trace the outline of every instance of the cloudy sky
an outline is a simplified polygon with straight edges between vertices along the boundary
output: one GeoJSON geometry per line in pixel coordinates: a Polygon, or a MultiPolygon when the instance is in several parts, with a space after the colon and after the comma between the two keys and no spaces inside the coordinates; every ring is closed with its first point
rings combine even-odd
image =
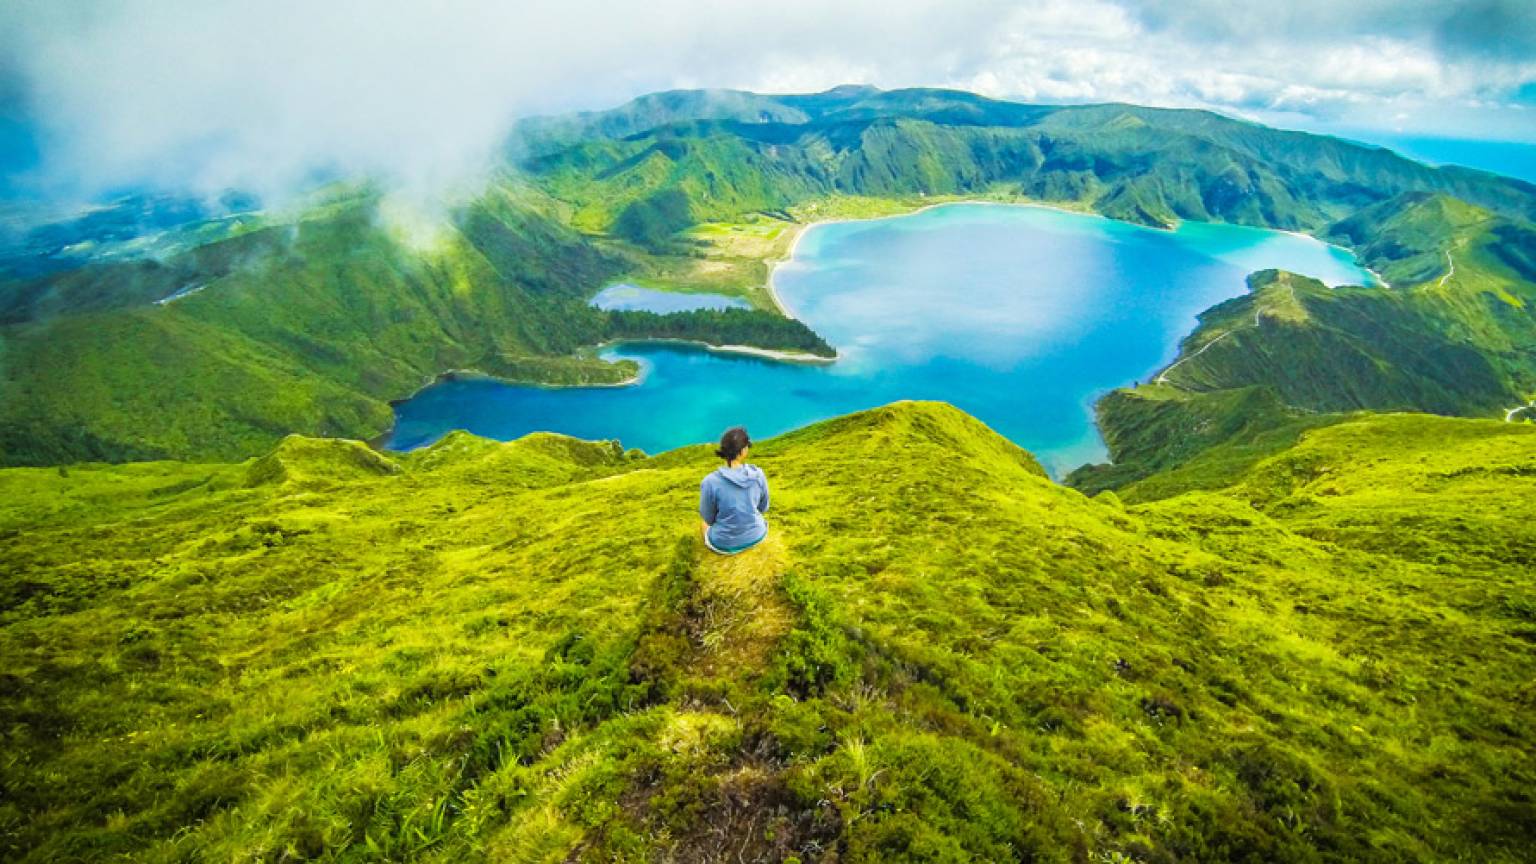
{"type": "Polygon", "coordinates": [[[151,0],[6,0],[0,7],[0,156],[10,188],[76,196],[136,182],[202,192],[235,186],[273,194],[325,169],[365,172],[428,188],[463,181],[484,167],[498,138],[515,115],[609,106],[645,92],[676,87],[735,87],[774,92],[818,90],[841,83],[950,86],[1037,102],[1126,101],[1163,106],[1200,106],[1295,128],[1536,141],[1536,3],[1531,0],[1311,0],[1228,3],[1217,0],[1092,0],[1013,3],[990,0],[781,0],[771,3],[718,0],[435,2],[151,0]]]}

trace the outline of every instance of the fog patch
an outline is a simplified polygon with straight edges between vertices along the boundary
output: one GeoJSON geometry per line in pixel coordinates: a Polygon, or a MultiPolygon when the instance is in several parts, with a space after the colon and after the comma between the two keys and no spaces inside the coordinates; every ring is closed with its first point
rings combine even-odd
{"type": "Polygon", "coordinates": [[[1430,125],[1451,113],[1468,120],[1457,132],[1477,136],[1480,126],[1530,127],[1510,106],[1536,82],[1536,6],[1500,0],[1467,0],[1430,4],[1368,0],[1350,5],[1321,0],[1262,5],[1193,0],[1042,0],[1023,6],[1002,0],[741,4],[670,0],[633,5],[581,0],[542,4],[457,0],[441,3],[190,0],[7,0],[0,13],[0,107],[32,124],[39,153],[26,179],[51,197],[90,198],[134,185],[203,196],[244,188],[275,208],[329,178],[365,176],[402,191],[415,210],[431,213],[439,190],[480,184],[503,159],[504,138],[516,117],[610,107],[640,94],[677,87],[726,87],[774,92],[819,90],[845,83],[971,87],[992,96],[1048,101],[1121,101],[1244,112],[1297,111],[1316,116],[1406,117],[1430,125]]]}

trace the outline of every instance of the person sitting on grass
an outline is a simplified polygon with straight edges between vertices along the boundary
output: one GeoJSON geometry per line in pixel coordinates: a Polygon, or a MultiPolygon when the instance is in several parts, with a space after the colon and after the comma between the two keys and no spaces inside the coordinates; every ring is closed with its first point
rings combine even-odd
{"type": "Polygon", "coordinates": [[[699,510],[704,523],[703,534],[706,545],[713,551],[722,554],[734,554],[755,546],[767,536],[767,523],[763,516],[769,508],[769,492],[766,477],[758,466],[745,464],[752,444],[743,427],[733,427],[723,434],[716,455],[725,461],[726,465],[707,475],[702,481],[699,510]]]}

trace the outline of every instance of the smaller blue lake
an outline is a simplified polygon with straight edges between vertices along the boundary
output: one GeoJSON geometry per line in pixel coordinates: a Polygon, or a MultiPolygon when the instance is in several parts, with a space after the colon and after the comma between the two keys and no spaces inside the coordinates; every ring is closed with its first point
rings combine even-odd
{"type": "Polygon", "coordinates": [[[741,423],[756,437],[767,437],[814,421],[903,399],[950,401],[1034,453],[1054,475],[1105,457],[1091,405],[1103,392],[1147,378],[1175,358],[1179,341],[1194,329],[1198,312],[1245,291],[1248,273],[1271,267],[1301,272],[1333,285],[1373,281],[1345,251],[1304,236],[1235,226],[1189,223],[1169,232],[1040,207],[956,203],[895,218],[819,225],[805,231],[791,259],[774,271],[774,286],[784,306],[838,348],[840,358],[832,364],[795,364],[668,343],[633,343],[609,347],[601,357],[635,359],[642,367],[641,382],[628,387],[544,388],[475,380],[443,381],[396,407],[397,424],[386,446],[404,450],[424,446],[457,427],[502,440],[545,429],[589,439],[615,439],[650,452],[716,440],[723,429],[741,423]]]}
{"type": "Polygon", "coordinates": [[[752,305],[743,298],[713,293],[686,293],[662,291],[626,283],[618,283],[605,288],[593,298],[590,305],[608,311],[649,311],[662,314],[704,309],[711,310],[721,310],[731,308],[749,309],[752,305]]]}

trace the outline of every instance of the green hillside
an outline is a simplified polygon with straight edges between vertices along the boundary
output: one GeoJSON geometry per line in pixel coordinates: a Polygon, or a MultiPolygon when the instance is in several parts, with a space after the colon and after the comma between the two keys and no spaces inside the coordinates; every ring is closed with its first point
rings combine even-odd
{"type": "Polygon", "coordinates": [[[227,465],[171,462],[0,470],[0,716],[5,754],[0,840],[8,860],[642,861],[1116,861],[1527,860],[1536,813],[1535,711],[1536,426],[1413,415],[1362,416],[1311,431],[1208,488],[1133,507],[1052,484],[1031,457],[964,414],[938,403],[898,403],[761,442],[753,454],[774,482],[773,541],[737,559],[706,557],[695,535],[697,480],[715,463],[701,446],[644,459],[610,444],[539,434],[503,445],[459,433],[405,457],[380,454],[354,442],[290,437],[262,458],[227,465]]]}
{"type": "Polygon", "coordinates": [[[1146,385],[1112,392],[1098,404],[1098,416],[1114,465],[1082,468],[1069,481],[1087,491],[1114,487],[1172,467],[1219,443],[1250,447],[1257,435],[1280,443],[1338,413],[1361,410],[1421,410],[1450,415],[1498,417],[1536,394],[1536,228],[1442,195],[1405,195],[1366,209],[1328,229],[1332,238],[1356,247],[1365,262],[1391,282],[1391,289],[1348,287],[1334,289],[1293,274],[1270,271],[1250,276],[1250,292],[1206,311],[1177,361],[1146,385]]]}
{"type": "Polygon", "coordinates": [[[1100,405],[1099,421],[1117,464],[1084,469],[1072,481],[1090,489],[1124,486],[1222,443],[1243,447],[1301,417],[1365,409],[1490,416],[1536,397],[1536,186],[1483,172],[1421,165],[1380,148],[1246,123],[1206,112],[1105,105],[1029,106],[948,90],[845,87],[819,94],[775,96],[728,91],[656,93],[611,111],[525,120],[506,146],[506,162],[481,191],[429,225],[398,225],[379,189],[340,185],[295,210],[179,227],[154,255],[109,257],[0,283],[0,465],[54,465],[83,460],[238,459],[264,452],[290,432],[372,439],[390,427],[391,405],[446,372],[471,370],[509,380],[556,385],[621,382],[636,373],[633,365],[601,362],[595,348],[615,339],[680,338],[834,356],[836,347],[779,311],[763,284],[805,223],[836,216],[886,214],[941,200],[1043,201],[1151,225],[1203,220],[1306,231],[1353,248],[1393,286],[1326,292],[1289,277],[1208,312],[1161,386],[1115,392],[1100,405]],[[607,283],[621,279],[660,287],[739,294],[752,310],[667,315],[598,312],[586,302],[607,283]]]}
{"type": "Polygon", "coordinates": [[[798,322],[760,311],[672,316],[663,322],[632,313],[603,313],[586,306],[587,297],[626,267],[620,255],[600,248],[558,221],[550,202],[525,189],[506,185],[467,206],[427,249],[407,243],[380,213],[377,193],[351,191],[289,223],[276,222],[164,262],[115,262],[0,287],[9,319],[0,320],[0,464],[55,464],[83,460],[119,461],[164,458],[240,458],[270,447],[290,431],[374,438],[394,421],[388,400],[404,398],[445,371],[470,369],[514,380],[561,384],[618,382],[636,374],[633,363],[608,364],[596,358],[591,347],[613,338],[687,337],[717,344],[748,344],[829,354],[832,349],[798,322]],[[153,302],[190,288],[184,296],[166,303],[153,302]]]}
{"type": "Polygon", "coordinates": [[[653,101],[582,119],[582,135],[522,156],[523,166],[542,189],[576,206],[573,223],[586,229],[611,232],[650,248],[664,249],[679,231],[699,222],[725,220],[752,211],[776,211],[822,196],[985,195],[1082,204],[1110,217],[1163,226],[1186,218],[1316,232],[1364,207],[1407,193],[1444,193],[1525,222],[1536,217],[1536,187],[1477,171],[1431,168],[1384,150],[1320,136],[1276,130],[1203,112],[1107,105],[1068,107],[1020,105],[955,91],[905,90],[890,92],[856,91],[807,113],[804,103],[768,100],[751,103],[758,116],[748,118],[716,93],[669,93],[672,111],[658,111],[653,101]],[[642,131],[637,112],[655,126],[642,131]]]}

